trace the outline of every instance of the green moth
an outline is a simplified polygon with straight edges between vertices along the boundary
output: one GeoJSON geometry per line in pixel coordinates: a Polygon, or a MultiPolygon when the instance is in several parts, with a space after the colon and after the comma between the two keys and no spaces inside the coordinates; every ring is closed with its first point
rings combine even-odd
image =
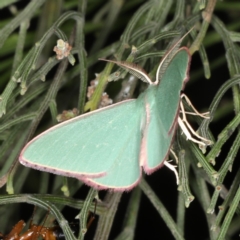
{"type": "Polygon", "coordinates": [[[140,69],[135,68],[125,63],[117,63],[130,71],[143,80],[149,83],[149,87],[136,99],[127,100],[74,118],[57,125],[53,127],[36,137],[25,146],[20,155],[20,162],[24,165],[36,169],[79,179],[88,185],[100,190],[103,189],[111,189],[115,191],[119,191],[130,190],[138,184],[141,178],[143,169],[145,173],[150,174],[160,168],[164,163],[168,156],[178,122],[179,112],[181,97],[181,93],[188,79],[188,74],[190,62],[190,55],[187,48],[183,47],[176,52],[169,63],[163,60],[159,66],[156,75],[156,81],[152,82],[146,73],[140,69]],[[160,77],[164,63],[166,65],[161,80],[160,77]]]}

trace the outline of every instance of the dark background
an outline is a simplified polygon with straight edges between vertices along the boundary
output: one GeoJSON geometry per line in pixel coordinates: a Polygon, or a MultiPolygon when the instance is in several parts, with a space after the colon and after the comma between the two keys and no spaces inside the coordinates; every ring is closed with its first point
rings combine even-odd
{"type": "MultiPolygon", "coordinates": [[[[198,110],[202,112],[207,110],[214,96],[223,83],[230,78],[227,66],[226,61],[216,67],[211,69],[211,79],[205,79],[199,55],[196,52],[192,58],[190,76],[190,80],[184,91],[198,110]],[[191,78],[192,74],[196,77],[191,78]]],[[[146,196],[142,194],[137,223],[135,239],[174,239],[164,222],[158,214],[146,196]]],[[[164,167],[150,176],[146,176],[147,181],[158,196],[173,218],[176,219],[177,199],[178,193],[174,174],[164,167]]],[[[186,215],[185,238],[198,240],[208,239],[209,234],[205,216],[197,197],[186,211],[186,215]]],[[[105,46],[119,39],[121,36],[128,22],[136,10],[141,6],[144,1],[140,1],[132,7],[123,7],[116,22],[111,34],[108,38],[105,46]]],[[[20,219],[27,221],[33,213],[33,206],[28,204],[15,204],[16,214],[10,219],[4,219],[4,213],[13,205],[5,206],[1,206],[0,224],[3,220],[9,222],[7,230],[3,230],[0,225],[0,231],[9,232],[13,225],[20,219]]],[[[109,239],[113,239],[118,235],[121,230],[125,213],[131,192],[124,192],[114,222],[111,234],[109,239]]],[[[219,58],[224,57],[225,51],[223,44],[219,41],[207,47],[206,50],[210,64],[219,58]]],[[[234,110],[231,113],[223,115],[221,118],[214,120],[210,126],[212,132],[216,138],[222,129],[231,121],[234,115],[234,110]]],[[[227,25],[237,20],[237,10],[226,11],[217,5],[214,13],[227,25]]],[[[38,171],[32,170],[21,193],[36,193],[31,183],[36,182],[39,175],[38,171]]],[[[86,34],[86,53],[90,50],[93,43],[99,36],[99,30],[97,30],[86,34]]],[[[233,136],[224,146],[222,151],[217,161],[216,169],[219,169],[232,143],[233,136]]],[[[69,222],[74,221],[74,217],[78,214],[78,211],[67,207],[63,209],[63,214],[69,222]]],[[[78,88],[71,89],[67,88],[61,90],[59,94],[63,95],[67,98],[71,98],[74,94],[78,92],[78,88]]],[[[88,192],[88,187],[84,185],[73,197],[78,199],[84,199],[88,192]]],[[[101,71],[102,63],[95,65],[89,69],[89,79],[93,79],[95,72],[101,71]]],[[[229,90],[222,100],[219,108],[224,108],[226,103],[231,102],[232,94],[229,90]]],[[[97,223],[98,216],[87,233],[86,239],[92,239],[97,223]]],[[[94,7],[87,12],[86,22],[90,21],[98,11],[98,7],[94,7]]],[[[11,15],[7,9],[1,9],[0,14],[2,21],[11,17],[11,15]]],[[[38,26],[38,18],[36,17],[31,22],[29,32],[34,32],[38,26]]],[[[227,177],[225,184],[229,187],[236,171],[233,168],[233,174],[227,177]]],[[[21,1],[16,4],[19,9],[23,9],[29,1],[21,1]]],[[[116,83],[111,83],[108,89],[110,95],[114,95],[115,90],[112,86],[116,83]]],[[[68,106],[63,102],[59,102],[60,109],[62,104],[63,108],[71,108],[75,106],[68,106]]],[[[54,74],[54,69],[48,74],[48,81],[54,74]]],[[[104,199],[105,191],[100,191],[100,198],[104,199]]],[[[11,56],[11,54],[0,58],[3,61],[11,56]]],[[[0,82],[1,92],[6,84],[0,82]]],[[[4,187],[0,191],[1,195],[6,193],[4,187]]],[[[240,165],[235,163],[234,168],[238,169],[240,165]]],[[[208,31],[210,33],[215,30],[210,27],[208,31]]],[[[213,193],[213,187],[209,187],[209,191],[213,193]]],[[[52,174],[50,180],[55,179],[52,174]]],[[[96,6],[101,4],[96,1],[96,6]]],[[[30,48],[26,47],[26,53],[30,48]]],[[[73,103],[76,99],[73,96],[73,103]]],[[[219,204],[223,201],[220,199],[219,204]]],[[[239,28],[234,30],[239,31],[239,28]]],[[[51,193],[51,188],[48,192],[51,193]]]]}

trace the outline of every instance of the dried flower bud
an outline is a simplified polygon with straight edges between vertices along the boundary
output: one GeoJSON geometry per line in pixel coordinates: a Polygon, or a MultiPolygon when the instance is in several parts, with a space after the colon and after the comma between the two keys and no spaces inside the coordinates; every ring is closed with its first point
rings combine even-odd
{"type": "Polygon", "coordinates": [[[56,52],[56,58],[59,60],[63,59],[64,57],[68,57],[70,54],[70,52],[72,48],[72,46],[70,46],[68,42],[64,42],[62,39],[58,39],[60,40],[57,40],[57,46],[54,47],[53,51],[56,52]]]}

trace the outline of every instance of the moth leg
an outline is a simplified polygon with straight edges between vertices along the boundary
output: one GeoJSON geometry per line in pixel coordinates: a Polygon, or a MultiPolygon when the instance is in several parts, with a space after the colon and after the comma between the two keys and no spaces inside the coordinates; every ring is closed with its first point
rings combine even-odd
{"type": "Polygon", "coordinates": [[[182,130],[185,135],[186,135],[187,139],[199,144],[200,145],[204,146],[211,145],[211,141],[207,139],[202,137],[194,131],[190,124],[188,123],[182,101],[180,101],[180,107],[182,114],[182,120],[181,117],[178,117],[178,123],[182,130]],[[191,133],[196,137],[197,138],[192,137],[191,133]]]}
{"type": "Polygon", "coordinates": [[[164,165],[170,169],[172,171],[173,171],[176,177],[176,182],[178,186],[179,184],[179,177],[178,173],[176,169],[176,166],[175,166],[171,164],[167,161],[164,161],[164,165]]]}
{"type": "Polygon", "coordinates": [[[185,111],[186,114],[195,115],[199,116],[203,118],[208,119],[211,117],[209,116],[210,112],[200,113],[199,113],[193,105],[190,100],[185,94],[181,94],[181,99],[185,98],[185,99],[189,106],[193,109],[194,113],[192,112],[187,112],[185,111]]]}
{"type": "Polygon", "coordinates": [[[178,158],[176,154],[172,148],[170,148],[170,151],[172,155],[173,155],[175,159],[177,164],[178,164],[179,160],[178,162],[178,158]]]}
{"type": "Polygon", "coordinates": [[[186,136],[187,140],[191,140],[191,141],[196,143],[205,147],[206,145],[210,145],[210,141],[204,138],[203,139],[205,139],[201,141],[194,138],[192,136],[190,132],[190,131],[196,136],[200,139],[201,139],[203,138],[197,134],[191,127],[188,130],[189,125],[190,127],[189,123],[186,123],[186,126],[183,120],[179,117],[178,118],[178,123],[183,132],[186,136]]]}

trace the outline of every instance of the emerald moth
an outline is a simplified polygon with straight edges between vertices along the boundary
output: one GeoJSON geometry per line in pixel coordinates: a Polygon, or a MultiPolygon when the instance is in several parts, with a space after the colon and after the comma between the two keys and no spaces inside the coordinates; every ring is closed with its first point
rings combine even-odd
{"type": "Polygon", "coordinates": [[[111,61],[118,64],[137,76],[142,80],[149,83],[148,88],[135,99],[126,100],[98,110],[84,114],[64,122],[53,127],[36,137],[25,146],[20,155],[20,161],[23,165],[39,170],[76,178],[82,181],[86,184],[99,190],[104,189],[110,189],[114,191],[119,191],[130,190],[138,184],[141,178],[143,169],[146,174],[151,174],[163,165],[168,156],[178,122],[179,116],[181,97],[181,93],[188,79],[188,74],[190,62],[190,55],[187,48],[183,47],[176,52],[171,60],[166,60],[170,53],[168,53],[158,67],[156,75],[156,79],[153,83],[146,73],[141,69],[129,64],[111,61]]]}

